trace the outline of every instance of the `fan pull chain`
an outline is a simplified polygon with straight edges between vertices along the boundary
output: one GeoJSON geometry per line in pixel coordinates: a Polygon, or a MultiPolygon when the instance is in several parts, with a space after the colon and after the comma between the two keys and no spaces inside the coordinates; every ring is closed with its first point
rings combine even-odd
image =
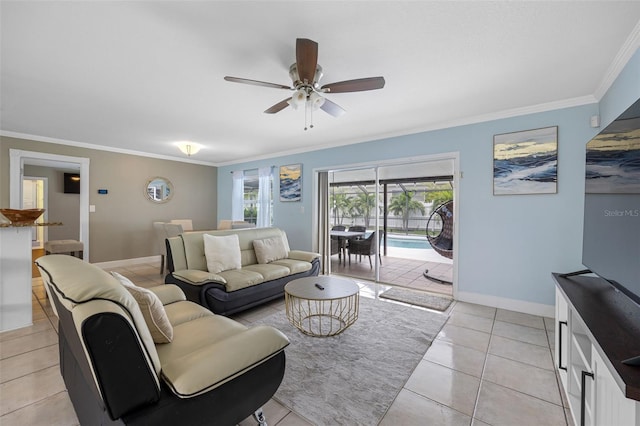
{"type": "Polygon", "coordinates": [[[305,99],[305,125],[304,129],[306,132],[308,128],[307,125],[307,119],[308,103],[305,99]]]}

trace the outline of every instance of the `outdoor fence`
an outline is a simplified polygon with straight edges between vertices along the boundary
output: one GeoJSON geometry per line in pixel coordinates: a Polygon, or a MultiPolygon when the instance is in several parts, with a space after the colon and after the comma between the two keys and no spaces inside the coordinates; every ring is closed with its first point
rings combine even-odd
{"type": "MultiPolygon", "coordinates": [[[[420,231],[425,232],[429,216],[412,216],[408,221],[408,231],[411,232],[420,231]]],[[[335,217],[331,217],[332,221],[332,225],[343,225],[349,227],[349,226],[360,225],[365,226],[365,221],[363,216],[355,216],[353,217],[344,217],[341,223],[337,223],[335,217]]],[[[392,216],[387,216],[387,228],[397,230],[397,231],[404,230],[402,217],[392,216]]],[[[369,220],[369,228],[372,228],[375,224],[375,218],[371,217],[369,220]]],[[[380,226],[382,226],[385,217],[379,216],[380,226]]]]}

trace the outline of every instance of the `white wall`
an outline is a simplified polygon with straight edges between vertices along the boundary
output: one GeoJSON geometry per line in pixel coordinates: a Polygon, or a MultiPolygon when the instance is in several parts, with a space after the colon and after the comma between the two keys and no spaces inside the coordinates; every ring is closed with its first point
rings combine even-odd
{"type": "Polygon", "coordinates": [[[564,272],[582,269],[581,258],[585,145],[599,130],[590,127],[590,117],[602,110],[602,129],[640,96],[640,51],[637,51],[600,103],[410,135],[240,164],[218,168],[218,218],[230,217],[231,183],[230,171],[251,169],[266,165],[303,164],[303,197],[300,203],[282,203],[274,196],[274,224],[287,232],[292,247],[311,250],[312,226],[313,168],[459,151],[461,172],[465,173],[458,192],[459,208],[458,287],[460,299],[538,313],[553,314],[550,308],[554,303],[554,287],[550,272],[564,272]],[[558,171],[558,193],[551,195],[492,196],[492,157],[493,135],[503,133],[539,128],[558,125],[559,160],[558,171]]]}

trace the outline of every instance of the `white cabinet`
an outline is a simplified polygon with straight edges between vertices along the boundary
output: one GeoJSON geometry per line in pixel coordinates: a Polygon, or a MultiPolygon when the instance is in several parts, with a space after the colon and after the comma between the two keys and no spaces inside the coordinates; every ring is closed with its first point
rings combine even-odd
{"type": "Polygon", "coordinates": [[[567,378],[568,372],[567,365],[568,343],[568,322],[569,310],[568,305],[564,297],[561,293],[559,289],[556,289],[556,293],[555,316],[556,320],[555,331],[555,364],[559,374],[563,386],[566,390],[567,384],[567,378]]]}
{"type": "Polygon", "coordinates": [[[32,325],[32,295],[31,272],[31,238],[32,232],[30,227],[0,227],[0,332],[32,325]]]}
{"type": "MultiPolygon", "coordinates": [[[[594,334],[580,315],[580,311],[566,295],[559,285],[556,289],[556,324],[555,329],[556,341],[554,358],[559,375],[568,400],[575,425],[602,426],[640,426],[640,401],[625,397],[623,390],[629,377],[621,377],[612,365],[594,334]]],[[[640,366],[637,371],[630,369],[631,380],[635,383],[640,375],[640,366]]],[[[578,301],[582,309],[585,297],[580,297],[578,301]]],[[[598,317],[601,313],[595,316],[588,312],[589,318],[598,317]]]]}
{"type": "Polygon", "coordinates": [[[594,375],[593,386],[593,401],[596,402],[594,416],[594,425],[636,425],[640,423],[640,404],[636,401],[625,398],[620,389],[601,356],[595,350],[592,354],[592,370],[594,375]]]}

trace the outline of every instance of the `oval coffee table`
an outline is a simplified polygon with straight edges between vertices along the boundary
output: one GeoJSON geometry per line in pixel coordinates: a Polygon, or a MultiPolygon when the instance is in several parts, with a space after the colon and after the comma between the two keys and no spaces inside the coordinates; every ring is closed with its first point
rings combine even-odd
{"type": "Polygon", "coordinates": [[[316,277],[307,277],[293,280],[284,286],[285,296],[286,314],[290,323],[304,333],[311,336],[322,337],[334,336],[342,332],[357,320],[359,308],[359,287],[354,281],[347,279],[330,276],[320,276],[316,277]]]}

